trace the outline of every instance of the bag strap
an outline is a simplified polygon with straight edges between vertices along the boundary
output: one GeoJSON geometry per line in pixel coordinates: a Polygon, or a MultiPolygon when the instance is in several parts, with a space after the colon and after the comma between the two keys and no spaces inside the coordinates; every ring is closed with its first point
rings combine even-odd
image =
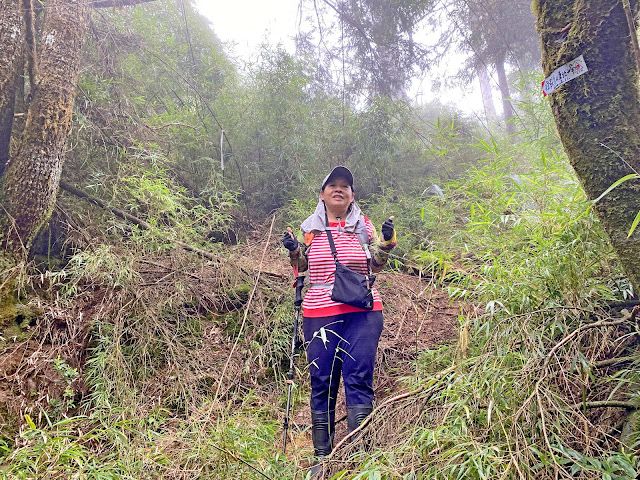
{"type": "MultiPolygon", "coordinates": [[[[331,231],[329,228],[329,224],[327,212],[325,207],[325,220],[326,232],[329,243],[335,263],[339,263],[338,259],[338,255],[333,238],[331,231]]],[[[371,257],[370,253],[368,249],[368,245],[362,245],[363,251],[364,249],[367,261],[367,270],[369,277],[371,274],[371,257]]],[[[362,220],[364,218],[361,216],[362,220]]]]}
{"type": "Polygon", "coordinates": [[[329,228],[329,224],[327,212],[325,206],[325,228],[326,226],[325,232],[326,232],[329,243],[335,262],[338,263],[338,256],[337,252],[332,235],[332,234],[329,228]]]}

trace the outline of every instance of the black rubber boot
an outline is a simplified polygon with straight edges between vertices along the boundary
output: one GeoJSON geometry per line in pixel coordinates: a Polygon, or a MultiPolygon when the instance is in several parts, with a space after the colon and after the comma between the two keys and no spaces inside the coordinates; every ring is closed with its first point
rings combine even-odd
{"type": "Polygon", "coordinates": [[[312,440],[316,457],[323,457],[327,455],[331,452],[333,444],[334,433],[335,413],[331,412],[327,413],[326,411],[321,412],[315,411],[311,411],[312,425],[312,440]]]}
{"type": "Polygon", "coordinates": [[[347,410],[348,432],[350,433],[360,426],[365,419],[372,411],[373,407],[369,405],[359,405],[355,406],[348,406],[347,410]]]}
{"type": "Polygon", "coordinates": [[[335,421],[335,412],[333,411],[328,413],[325,411],[320,412],[316,411],[311,411],[312,425],[312,440],[317,461],[311,468],[311,478],[314,480],[323,478],[323,467],[322,462],[324,458],[332,452],[333,444],[335,421]]]}

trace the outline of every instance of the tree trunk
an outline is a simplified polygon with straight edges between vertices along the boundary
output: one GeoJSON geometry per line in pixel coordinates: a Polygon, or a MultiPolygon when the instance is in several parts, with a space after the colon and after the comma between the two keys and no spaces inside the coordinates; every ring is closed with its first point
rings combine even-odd
{"type": "Polygon", "coordinates": [[[498,124],[498,117],[493,98],[490,80],[486,66],[480,63],[475,65],[476,74],[478,78],[481,92],[484,110],[487,125],[492,126],[498,124]]]}
{"type": "Polygon", "coordinates": [[[398,68],[398,60],[397,58],[398,52],[381,40],[377,47],[378,68],[375,73],[376,85],[376,94],[390,98],[395,101],[406,100],[407,96],[405,88],[407,81],[405,73],[401,68],[398,68]]]}
{"type": "Polygon", "coordinates": [[[10,142],[14,113],[16,85],[19,77],[18,67],[21,63],[24,32],[24,26],[19,10],[20,0],[0,0],[0,58],[0,176],[1,176],[9,159],[10,151],[10,142]]]}
{"type": "Polygon", "coordinates": [[[505,69],[505,56],[502,54],[497,56],[495,63],[502,100],[503,110],[503,115],[507,134],[511,135],[515,132],[515,128],[511,120],[514,115],[514,110],[512,106],[509,86],[505,69]]]}
{"type": "Polygon", "coordinates": [[[39,46],[41,50],[37,67],[37,84],[28,110],[24,129],[15,153],[8,162],[0,188],[0,199],[4,208],[0,215],[0,243],[7,254],[20,258],[27,252],[33,239],[39,230],[48,220],[56,199],[67,139],[70,132],[73,108],[76,92],[82,45],[89,19],[89,3],[69,0],[47,0],[45,18],[39,46]]]}
{"type": "MultiPolygon", "coordinates": [[[[545,76],[574,58],[584,54],[589,72],[563,85],[548,96],[559,134],[568,157],[588,197],[593,200],[598,197],[617,180],[628,174],[640,172],[640,108],[638,84],[638,72],[626,19],[621,0],[535,0],[533,6],[543,50],[542,62],[545,76]]],[[[640,208],[640,180],[631,180],[620,185],[596,204],[595,210],[636,293],[640,293],[640,228],[629,238],[629,229],[640,208]]],[[[635,15],[639,4],[635,0],[632,4],[635,15]]]]}

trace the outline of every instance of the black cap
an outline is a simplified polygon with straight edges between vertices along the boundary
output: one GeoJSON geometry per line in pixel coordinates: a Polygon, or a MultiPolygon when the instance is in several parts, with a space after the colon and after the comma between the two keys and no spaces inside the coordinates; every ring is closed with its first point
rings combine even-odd
{"type": "Polygon", "coordinates": [[[344,166],[337,166],[332,170],[330,174],[325,177],[322,184],[321,190],[324,190],[325,186],[331,179],[339,177],[341,178],[345,178],[348,182],[351,188],[353,189],[353,176],[349,169],[344,166]]]}

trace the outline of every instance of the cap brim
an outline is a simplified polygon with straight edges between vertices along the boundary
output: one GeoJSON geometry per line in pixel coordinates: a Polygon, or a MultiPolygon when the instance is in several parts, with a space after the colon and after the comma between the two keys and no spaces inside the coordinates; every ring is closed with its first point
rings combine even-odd
{"type": "Polygon", "coordinates": [[[332,170],[330,174],[326,176],[322,184],[322,190],[330,180],[334,178],[345,178],[348,182],[351,187],[353,187],[353,176],[349,169],[343,166],[337,166],[332,170]]]}

